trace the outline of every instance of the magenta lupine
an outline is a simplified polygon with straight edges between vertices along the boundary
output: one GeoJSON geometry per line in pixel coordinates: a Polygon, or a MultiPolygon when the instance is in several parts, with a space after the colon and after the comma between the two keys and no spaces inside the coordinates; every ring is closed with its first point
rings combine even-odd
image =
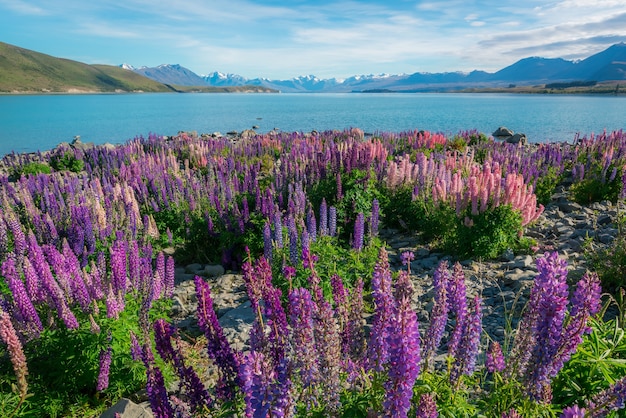
{"type": "Polygon", "coordinates": [[[626,377],[622,377],[605,390],[593,396],[591,400],[585,405],[587,412],[587,417],[592,418],[602,418],[607,416],[610,412],[624,409],[626,405],[626,377]]]}
{"type": "Polygon", "coordinates": [[[14,257],[10,256],[2,263],[1,273],[7,281],[10,290],[13,297],[13,301],[21,318],[24,329],[23,331],[27,333],[29,338],[37,338],[43,329],[42,323],[20,277],[16,269],[14,257]]]}
{"type": "Polygon", "coordinates": [[[358,213],[355,221],[352,248],[360,252],[363,248],[364,242],[364,217],[363,213],[358,213]]]}
{"type": "Polygon", "coordinates": [[[112,348],[108,347],[107,349],[101,350],[99,360],[100,367],[96,385],[96,391],[102,391],[108,388],[109,384],[109,377],[110,369],[112,358],[112,348]]]}
{"type": "Polygon", "coordinates": [[[168,398],[167,391],[165,387],[164,379],[161,371],[156,364],[149,364],[146,368],[147,377],[146,390],[151,409],[155,418],[171,418],[175,416],[173,408],[168,398]]]}
{"type": "Polygon", "coordinates": [[[487,370],[491,373],[497,372],[501,372],[505,369],[506,365],[505,361],[500,344],[496,341],[491,341],[488,351],[486,355],[485,366],[487,370]]]}
{"type": "Polygon", "coordinates": [[[221,375],[218,384],[218,397],[225,399],[232,399],[235,392],[235,387],[239,382],[238,370],[239,368],[239,359],[237,354],[233,350],[224,335],[223,331],[213,307],[213,301],[211,296],[210,285],[197,275],[194,280],[198,302],[197,313],[199,326],[207,338],[207,350],[209,357],[213,359],[221,370],[221,375]]]}
{"type": "Polygon", "coordinates": [[[464,324],[464,331],[457,351],[452,369],[450,373],[450,380],[455,385],[459,380],[461,375],[470,375],[474,372],[477,357],[479,353],[480,343],[480,339],[482,331],[482,300],[479,296],[475,296],[472,300],[468,308],[468,312],[464,324]]]}
{"type": "Polygon", "coordinates": [[[467,315],[467,303],[466,294],[465,277],[460,264],[455,262],[452,273],[449,277],[447,288],[447,296],[448,312],[454,313],[455,321],[455,326],[448,342],[448,352],[452,357],[456,357],[458,349],[465,327],[465,319],[467,315]]]}
{"type": "Polygon", "coordinates": [[[113,290],[116,292],[120,291],[125,292],[127,284],[127,278],[126,245],[123,241],[119,240],[113,244],[110,251],[111,277],[111,282],[113,286],[113,290]]]}
{"type": "Polygon", "coordinates": [[[411,400],[413,393],[413,387],[420,370],[420,339],[417,316],[411,307],[411,299],[413,291],[409,274],[405,271],[401,271],[396,282],[395,302],[386,340],[388,347],[388,379],[385,383],[386,397],[384,402],[385,416],[392,417],[406,417],[411,405],[411,400]]]}
{"type": "Polygon", "coordinates": [[[416,413],[416,418],[438,418],[438,413],[436,407],[436,403],[432,394],[426,393],[421,395],[416,413]]]}
{"type": "Polygon", "coordinates": [[[446,324],[448,319],[448,312],[449,306],[447,300],[447,288],[448,284],[451,280],[451,275],[448,266],[448,262],[443,260],[433,274],[434,296],[434,303],[430,314],[429,327],[424,337],[422,346],[423,352],[424,370],[429,368],[431,359],[434,355],[440,344],[445,331],[446,324]]]}
{"type": "Polygon", "coordinates": [[[387,361],[388,356],[386,339],[387,341],[388,328],[393,312],[393,301],[391,293],[391,273],[386,250],[381,248],[377,262],[374,268],[371,284],[375,309],[369,341],[367,358],[368,362],[367,366],[368,370],[380,371],[384,370],[383,366],[387,361]]]}
{"type": "Polygon", "coordinates": [[[24,354],[22,345],[11,321],[9,314],[0,309],[0,338],[7,346],[7,350],[15,373],[17,378],[17,387],[22,400],[25,398],[28,390],[27,378],[28,372],[26,358],[24,354]]]}

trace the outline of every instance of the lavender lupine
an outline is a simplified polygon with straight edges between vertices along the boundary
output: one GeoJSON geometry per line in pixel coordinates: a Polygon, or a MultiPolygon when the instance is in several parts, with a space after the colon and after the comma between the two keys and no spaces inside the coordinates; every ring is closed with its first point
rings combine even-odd
{"type": "Polygon", "coordinates": [[[447,290],[448,284],[451,280],[451,275],[448,266],[448,262],[443,260],[433,274],[434,296],[434,304],[430,314],[429,327],[424,337],[422,346],[423,352],[424,369],[428,370],[432,356],[434,355],[441,342],[445,329],[448,317],[448,312],[449,308],[447,290]]]}
{"type": "Polygon", "coordinates": [[[306,225],[306,230],[307,230],[310,242],[315,242],[317,237],[317,222],[312,208],[309,208],[309,211],[307,212],[306,225]]]}
{"type": "Polygon", "coordinates": [[[479,353],[480,342],[480,338],[482,330],[482,300],[479,296],[475,296],[472,300],[468,308],[468,313],[464,322],[464,331],[457,351],[455,356],[455,360],[450,375],[450,379],[453,384],[459,382],[460,375],[470,375],[474,372],[477,357],[479,353]]]}
{"type": "Polygon", "coordinates": [[[324,236],[329,235],[328,222],[328,212],[327,203],[324,197],[320,205],[319,214],[319,235],[324,236]]]}
{"type": "Polygon", "coordinates": [[[239,370],[242,382],[242,388],[246,405],[245,416],[251,418],[281,417],[290,416],[288,405],[289,401],[288,397],[291,384],[286,374],[281,367],[277,372],[271,365],[262,353],[253,351],[243,357],[239,370]]]}
{"type": "Polygon", "coordinates": [[[154,364],[149,364],[146,368],[147,377],[146,390],[152,412],[156,418],[171,418],[175,416],[173,407],[169,401],[162,373],[160,369],[154,364]]]}
{"type": "Polygon", "coordinates": [[[239,378],[238,374],[239,366],[239,357],[233,350],[224,335],[221,326],[218,321],[217,316],[213,308],[213,301],[211,296],[210,285],[197,275],[194,280],[198,302],[197,314],[198,318],[198,325],[207,338],[207,351],[210,358],[214,359],[221,371],[220,381],[218,383],[218,396],[223,399],[230,399],[234,396],[235,386],[239,384],[239,378]]]}
{"type": "Polygon", "coordinates": [[[17,386],[21,399],[20,404],[26,396],[28,389],[27,378],[28,372],[26,360],[21,343],[11,321],[9,314],[0,309],[0,338],[7,346],[7,350],[15,373],[17,378],[17,386]]]}
{"type": "Polygon", "coordinates": [[[384,248],[381,248],[377,262],[374,268],[371,284],[375,308],[374,316],[371,330],[367,356],[368,362],[367,366],[369,370],[382,371],[388,357],[387,346],[387,341],[388,328],[393,312],[393,301],[391,293],[391,273],[387,253],[384,248]]]}
{"type": "Polygon", "coordinates": [[[491,373],[497,372],[501,372],[505,369],[506,365],[505,361],[500,344],[496,341],[491,341],[488,351],[486,355],[485,366],[487,370],[491,373]]]}
{"type": "Polygon", "coordinates": [[[559,417],[560,418],[585,418],[590,416],[587,414],[585,409],[581,408],[577,405],[573,405],[568,407],[564,409],[559,417]]]}
{"type": "Polygon", "coordinates": [[[122,241],[118,239],[111,248],[110,260],[111,266],[111,282],[113,286],[113,290],[116,292],[120,291],[125,293],[127,284],[126,251],[126,244],[122,241]]]}
{"type": "Polygon", "coordinates": [[[329,210],[329,221],[328,219],[329,227],[329,234],[332,238],[333,237],[337,235],[337,211],[336,207],[330,205],[329,210]]]}
{"type": "Polygon", "coordinates": [[[421,395],[418,406],[416,414],[416,418],[438,418],[438,413],[436,407],[436,403],[432,394],[426,393],[421,395]]]}
{"type": "Polygon", "coordinates": [[[273,251],[272,245],[272,241],[271,230],[269,222],[265,222],[263,231],[264,249],[264,257],[268,260],[272,261],[272,249],[273,251]]]}
{"type": "Polygon", "coordinates": [[[288,233],[289,239],[289,251],[290,261],[292,265],[296,266],[299,260],[298,255],[298,233],[293,215],[289,215],[287,222],[288,233]]]}
{"type": "Polygon", "coordinates": [[[175,288],[175,262],[174,257],[168,256],[166,263],[164,283],[164,293],[165,297],[169,298],[173,295],[175,288]]]}
{"type": "Polygon", "coordinates": [[[369,232],[371,237],[374,237],[378,235],[379,224],[380,218],[380,205],[378,200],[374,199],[372,202],[372,209],[370,221],[370,225],[369,232]]]}
{"type": "Polygon", "coordinates": [[[96,385],[96,391],[102,391],[108,388],[109,384],[109,377],[110,369],[112,358],[112,348],[108,347],[107,349],[101,350],[99,360],[100,367],[96,385]]]}
{"type": "Polygon", "coordinates": [[[354,228],[353,241],[352,248],[360,252],[363,248],[364,242],[364,217],[363,213],[358,213],[355,221],[354,228]]]}
{"type": "Polygon", "coordinates": [[[388,345],[388,372],[389,380],[385,383],[386,395],[384,406],[387,417],[406,417],[411,405],[411,400],[413,393],[413,387],[420,370],[420,339],[417,316],[411,307],[411,298],[413,291],[408,271],[401,271],[397,279],[393,312],[386,341],[388,345]]]}
{"type": "Polygon", "coordinates": [[[277,248],[279,248],[279,249],[283,247],[283,234],[282,225],[281,214],[279,210],[276,210],[274,214],[274,237],[273,237],[277,248]]]}

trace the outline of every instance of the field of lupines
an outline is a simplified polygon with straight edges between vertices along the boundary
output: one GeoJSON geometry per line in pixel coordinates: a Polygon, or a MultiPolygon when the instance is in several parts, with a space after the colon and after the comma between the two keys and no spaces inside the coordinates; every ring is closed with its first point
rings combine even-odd
{"type": "MultiPolygon", "coordinates": [[[[377,230],[382,226],[407,229],[433,246],[458,257],[496,257],[506,250],[537,252],[537,243],[523,235],[525,228],[537,220],[556,187],[565,184],[572,199],[582,203],[623,200],[626,192],[626,134],[621,131],[576,139],[571,143],[522,146],[498,143],[473,130],[450,137],[422,131],[365,135],[358,129],[317,133],[273,133],[235,140],[182,133],[172,138],[138,138],[118,147],[58,148],[48,154],[6,155],[0,180],[0,408],[1,416],[93,416],[119,398],[145,388],[156,417],[193,416],[379,416],[598,417],[619,415],[626,397],[626,342],[622,342],[623,302],[616,318],[604,321],[600,280],[593,271],[571,284],[565,262],[553,251],[537,258],[538,273],[517,329],[510,329],[505,341],[497,341],[481,328],[481,296],[468,297],[460,266],[441,263],[432,280],[434,297],[427,328],[420,329],[412,301],[411,253],[402,254],[406,269],[393,274],[377,230]],[[219,367],[219,377],[213,386],[204,384],[183,340],[168,318],[176,262],[218,262],[243,274],[250,302],[257,315],[250,336],[250,352],[238,352],[229,345],[216,317],[209,284],[198,276],[195,280],[198,303],[197,320],[206,340],[206,354],[219,367]],[[434,356],[447,351],[447,367],[435,367],[434,356]],[[364,328],[364,313],[371,314],[372,321],[364,328]],[[175,248],[173,258],[162,250],[175,248]]],[[[607,283],[613,301],[623,301],[620,278],[607,283]]]]}

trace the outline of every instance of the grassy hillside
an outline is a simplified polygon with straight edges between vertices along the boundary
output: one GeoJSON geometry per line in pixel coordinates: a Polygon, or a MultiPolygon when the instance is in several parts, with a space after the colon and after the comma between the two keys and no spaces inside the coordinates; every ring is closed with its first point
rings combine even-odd
{"type": "Polygon", "coordinates": [[[169,87],[119,67],[103,65],[88,65],[80,62],[54,57],[0,42],[0,92],[96,92],[135,91],[160,92],[173,91],[169,87]]]}

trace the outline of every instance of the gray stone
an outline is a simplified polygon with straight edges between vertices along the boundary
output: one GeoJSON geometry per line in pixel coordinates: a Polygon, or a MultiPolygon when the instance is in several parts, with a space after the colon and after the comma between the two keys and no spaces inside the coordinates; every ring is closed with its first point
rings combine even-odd
{"type": "Polygon", "coordinates": [[[615,238],[612,234],[608,233],[603,233],[598,236],[598,239],[601,243],[609,245],[613,242],[615,238]]]}
{"type": "Polygon", "coordinates": [[[152,418],[155,416],[153,414],[147,406],[148,405],[139,405],[126,398],[122,398],[114,405],[100,415],[100,418],[115,418],[116,413],[120,414],[121,418],[152,418]]]}
{"type": "Polygon", "coordinates": [[[218,264],[219,265],[207,265],[204,269],[204,275],[208,277],[215,277],[223,275],[225,271],[224,267],[218,264]]]}
{"type": "Polygon", "coordinates": [[[492,133],[492,136],[496,138],[497,139],[502,139],[513,136],[514,132],[511,130],[503,126],[500,126],[497,130],[492,133]]]}
{"type": "Polygon", "coordinates": [[[193,264],[188,264],[185,268],[185,272],[188,273],[196,273],[202,269],[202,264],[196,263],[191,263],[193,264]]]}

